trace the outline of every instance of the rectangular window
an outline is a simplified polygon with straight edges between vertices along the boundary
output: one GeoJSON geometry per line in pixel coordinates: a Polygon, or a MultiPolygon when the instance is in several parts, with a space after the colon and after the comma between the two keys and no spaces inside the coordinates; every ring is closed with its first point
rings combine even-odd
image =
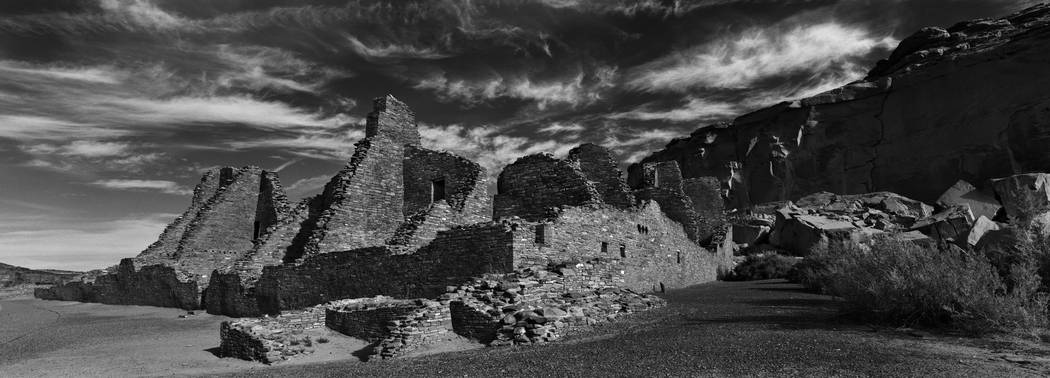
{"type": "Polygon", "coordinates": [[[681,264],[681,252],[676,252],[676,259],[678,264],[681,264]]]}
{"type": "Polygon", "coordinates": [[[622,258],[626,258],[626,246],[623,244],[621,244],[620,247],[620,257],[622,258]]]}
{"type": "Polygon", "coordinates": [[[432,182],[432,202],[437,202],[437,201],[446,199],[445,186],[445,179],[439,179],[432,182]]]}
{"type": "Polygon", "coordinates": [[[608,243],[606,242],[601,242],[601,252],[604,253],[608,253],[608,243]]]}
{"type": "Polygon", "coordinates": [[[536,226],[535,231],[535,244],[545,244],[548,238],[546,234],[549,229],[547,225],[540,224],[536,226]]]}

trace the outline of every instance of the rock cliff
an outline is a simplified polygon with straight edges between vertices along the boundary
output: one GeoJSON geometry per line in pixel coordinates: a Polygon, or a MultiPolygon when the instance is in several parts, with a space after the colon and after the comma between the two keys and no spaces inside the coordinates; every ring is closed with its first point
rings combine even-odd
{"type": "Polygon", "coordinates": [[[990,179],[1020,173],[1050,171],[1050,155],[1045,150],[1050,138],[1050,50],[1050,5],[1039,5],[1003,18],[962,22],[948,28],[925,28],[903,40],[890,57],[879,62],[866,78],[831,91],[797,101],[785,102],[740,117],[731,122],[701,128],[686,138],[676,139],[629,170],[632,185],[642,181],[644,163],[676,160],[685,178],[712,176],[719,177],[729,208],[741,208],[751,204],[797,199],[806,194],[823,191],[845,194],[890,191],[926,202],[934,202],[942,192],[962,178],[986,193],[991,191],[990,179]]]}

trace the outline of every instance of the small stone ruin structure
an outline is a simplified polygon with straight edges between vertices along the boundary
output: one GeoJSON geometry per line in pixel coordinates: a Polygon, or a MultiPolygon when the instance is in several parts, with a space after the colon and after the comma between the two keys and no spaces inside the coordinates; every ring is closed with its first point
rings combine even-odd
{"type": "Polygon", "coordinates": [[[196,189],[190,208],[164,231],[157,242],[135,258],[125,259],[107,274],[36,292],[39,298],[177,307],[236,317],[262,317],[222,325],[222,353],[271,363],[297,353],[277,336],[289,328],[299,331],[325,325],[337,331],[376,342],[375,357],[398,357],[433,340],[425,335],[456,335],[492,345],[550,341],[585,326],[661,305],[661,299],[643,294],[715,280],[731,261],[731,242],[717,180],[703,178],[683,180],[674,162],[645,165],[646,179],[629,187],[609,150],[589,143],[571,150],[564,160],[545,154],[527,156],[506,167],[499,176],[495,197],[488,195],[487,172],[476,163],[452,154],[422,148],[413,112],[391,95],[377,99],[366,123],[366,137],[358,142],[350,162],[330,180],[321,194],[290,204],[275,173],[255,168],[225,168],[206,174],[196,189]]]}

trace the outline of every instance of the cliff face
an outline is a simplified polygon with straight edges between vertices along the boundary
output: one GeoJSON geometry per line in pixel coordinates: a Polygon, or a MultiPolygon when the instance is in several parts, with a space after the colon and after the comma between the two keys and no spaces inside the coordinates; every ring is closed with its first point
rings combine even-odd
{"type": "Polygon", "coordinates": [[[1050,6],[1040,5],[1003,18],[963,22],[947,29],[927,28],[902,41],[892,56],[878,63],[867,78],[810,98],[780,104],[740,117],[730,123],[701,128],[687,138],[675,140],[630,169],[631,184],[641,181],[641,165],[647,162],[677,160],[684,177],[719,176],[730,207],[797,198],[823,190],[845,194],[891,191],[930,203],[961,178],[989,190],[988,179],[1019,173],[1050,170],[1050,86],[1050,6]]]}

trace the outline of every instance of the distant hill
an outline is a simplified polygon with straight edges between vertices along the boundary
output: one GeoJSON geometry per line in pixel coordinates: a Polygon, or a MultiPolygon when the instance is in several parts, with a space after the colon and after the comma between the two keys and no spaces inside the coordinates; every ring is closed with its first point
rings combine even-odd
{"type": "Polygon", "coordinates": [[[24,284],[62,284],[70,281],[82,273],[81,272],[58,270],[37,270],[0,263],[0,288],[14,286],[24,284]]]}

